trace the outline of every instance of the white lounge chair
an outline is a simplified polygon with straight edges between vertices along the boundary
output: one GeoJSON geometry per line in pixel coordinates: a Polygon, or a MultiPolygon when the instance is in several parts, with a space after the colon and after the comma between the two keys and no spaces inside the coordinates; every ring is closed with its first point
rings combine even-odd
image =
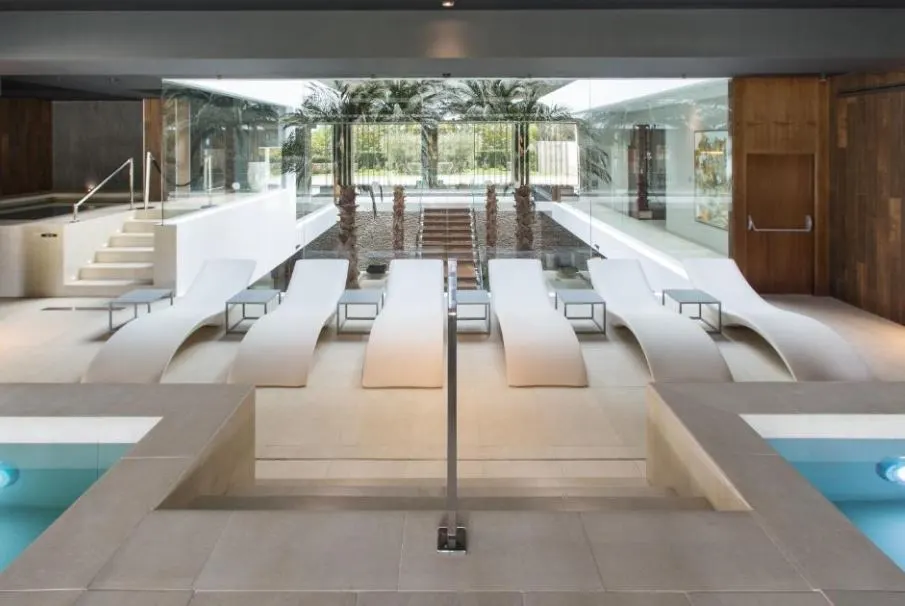
{"type": "Polygon", "coordinates": [[[571,324],[551,303],[540,260],[506,259],[489,260],[489,279],[492,292],[491,301],[502,334],[507,368],[507,381],[510,386],[588,386],[587,373],[579,342],[571,324]]]}
{"type": "Polygon", "coordinates": [[[592,259],[587,264],[594,288],[606,302],[608,315],[616,325],[624,325],[634,334],[646,358],[653,380],[659,382],[679,381],[696,382],[731,382],[733,377],[718,347],[704,330],[692,320],[666,309],[655,298],[639,261],[632,259],[592,259]]]}
{"type": "Polygon", "coordinates": [[[255,261],[242,259],[218,259],[207,261],[202,267],[186,294],[171,307],[141,317],[125,325],[112,335],[93,359],[81,380],[85,383],[157,383],[181,345],[199,327],[223,316],[225,301],[248,285],[255,267],[255,261]]]}
{"type": "Polygon", "coordinates": [[[686,259],[684,264],[688,277],[695,287],[707,292],[722,302],[723,324],[744,326],[756,332],[769,343],[781,358],[794,378],[800,381],[873,381],[872,373],[850,344],[828,326],[810,317],[781,309],[764,300],[748,283],[732,259],[686,259]]]}
{"type": "Polygon", "coordinates": [[[291,279],[282,303],[276,310],[257,320],[243,338],[228,378],[228,382],[263,386],[301,387],[305,386],[318,338],[323,327],[335,312],[337,304],[344,291],[348,268],[348,259],[331,260],[300,260],[295,263],[291,279]]]}
{"type": "Polygon", "coordinates": [[[443,262],[439,260],[394,260],[390,263],[385,303],[372,327],[366,349],[363,372],[362,385],[367,388],[392,387],[413,387],[438,388],[444,386],[444,338],[446,319],[444,299],[444,273],[443,262]]]}

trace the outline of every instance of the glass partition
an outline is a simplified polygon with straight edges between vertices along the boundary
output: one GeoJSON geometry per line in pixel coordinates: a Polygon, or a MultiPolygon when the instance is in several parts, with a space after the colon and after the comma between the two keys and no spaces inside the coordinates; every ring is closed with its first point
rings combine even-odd
{"type": "Polygon", "coordinates": [[[728,80],[707,80],[698,82],[664,81],[655,92],[595,107],[595,81],[588,81],[588,109],[580,113],[587,142],[581,150],[588,160],[606,156],[608,179],[592,174],[589,162],[585,162],[580,207],[590,207],[593,218],[616,228],[624,234],[677,260],[687,257],[715,257],[728,255],[728,230],[731,207],[731,143],[728,112],[728,80]]]}
{"type": "Polygon", "coordinates": [[[281,124],[286,108],[252,99],[184,85],[165,79],[163,91],[164,111],[164,136],[162,157],[158,158],[164,177],[168,200],[185,202],[190,200],[209,201],[215,197],[254,193],[283,188],[286,181],[283,171],[284,138],[286,134],[281,124]]]}

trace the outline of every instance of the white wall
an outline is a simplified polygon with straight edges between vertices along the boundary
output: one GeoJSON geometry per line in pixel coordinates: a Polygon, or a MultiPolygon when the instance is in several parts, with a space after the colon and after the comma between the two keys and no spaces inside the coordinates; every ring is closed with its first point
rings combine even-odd
{"type": "Polygon", "coordinates": [[[553,206],[553,219],[607,258],[634,258],[641,262],[652,288],[657,291],[667,288],[686,288],[690,287],[686,274],[680,263],[661,252],[627,235],[615,228],[569,205],[559,204],[553,206]]]}
{"type": "MultiPolygon", "coordinates": [[[[95,252],[106,245],[110,237],[133,215],[133,211],[85,213],[83,220],[73,223],[66,217],[40,222],[0,227],[2,231],[9,232],[9,243],[15,242],[15,231],[19,233],[21,255],[11,260],[0,269],[3,273],[0,277],[2,296],[18,297],[31,296],[67,296],[80,294],[68,288],[69,284],[78,279],[79,269],[94,260],[95,252]]],[[[7,239],[5,233],[0,238],[7,239]]],[[[12,244],[4,244],[3,248],[12,244]]]]}
{"type": "Polygon", "coordinates": [[[249,197],[243,200],[174,218],[155,228],[154,286],[175,288],[177,296],[183,295],[206,260],[219,258],[251,259],[257,262],[252,281],[259,279],[295,252],[298,242],[298,233],[296,227],[296,212],[294,191],[282,190],[249,197]]]}

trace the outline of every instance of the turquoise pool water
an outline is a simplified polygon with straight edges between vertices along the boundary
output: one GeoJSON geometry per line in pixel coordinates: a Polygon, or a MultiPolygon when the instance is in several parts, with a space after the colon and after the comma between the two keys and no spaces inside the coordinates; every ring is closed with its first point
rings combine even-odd
{"type": "Polygon", "coordinates": [[[768,439],[775,450],[794,466],[804,477],[841,511],[844,515],[901,568],[905,571],[905,486],[885,481],[876,472],[876,464],[885,458],[905,456],[905,440],[844,439],[768,439]]]}
{"type": "Polygon", "coordinates": [[[102,475],[131,448],[132,444],[0,444],[0,461],[19,470],[19,477],[15,483],[0,489],[0,572],[4,569],[47,528],[102,475]]]}

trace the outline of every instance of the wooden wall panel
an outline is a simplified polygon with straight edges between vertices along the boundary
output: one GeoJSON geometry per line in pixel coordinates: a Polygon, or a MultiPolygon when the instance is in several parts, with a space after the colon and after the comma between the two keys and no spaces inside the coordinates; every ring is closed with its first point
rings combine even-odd
{"type": "Polygon", "coordinates": [[[881,74],[859,74],[836,77],[832,81],[831,124],[831,164],[833,176],[830,193],[830,261],[832,268],[831,295],[899,323],[905,323],[905,246],[902,230],[903,200],[905,196],[905,177],[902,173],[905,166],[905,72],[881,74]]]}
{"type": "Polygon", "coordinates": [[[53,144],[52,125],[52,107],[49,101],[26,99],[0,99],[0,196],[8,196],[50,191],[53,186],[52,153],[53,144]]]}
{"type": "Polygon", "coordinates": [[[730,253],[754,288],[763,293],[791,293],[824,294],[828,291],[827,199],[828,187],[828,85],[816,77],[752,77],[732,79],[730,90],[730,104],[733,150],[733,209],[730,227],[730,253]],[[809,235],[758,234],[748,231],[748,216],[760,227],[781,228],[803,227],[806,215],[812,215],[815,230],[809,235]],[[780,199],[766,195],[761,183],[749,183],[750,179],[771,181],[770,168],[775,168],[791,195],[780,199]],[[806,208],[799,196],[810,191],[811,203],[806,208]],[[783,203],[794,204],[794,211],[776,206],[783,203]],[[783,158],[796,158],[788,168],[783,163],[783,158]],[[799,257],[804,249],[811,251],[808,258],[799,257]],[[750,165],[759,172],[755,175],[748,175],[750,165]],[[760,156],[776,156],[772,161],[760,156]],[[750,156],[757,156],[752,164],[750,156]]]}
{"type": "MultiPolygon", "coordinates": [[[[161,98],[143,99],[144,149],[142,164],[142,179],[144,179],[144,157],[149,150],[158,161],[163,168],[164,164],[163,132],[164,124],[163,102],[161,98]]],[[[156,201],[161,200],[167,188],[163,186],[164,177],[154,168],[151,173],[150,199],[156,201]]]]}

